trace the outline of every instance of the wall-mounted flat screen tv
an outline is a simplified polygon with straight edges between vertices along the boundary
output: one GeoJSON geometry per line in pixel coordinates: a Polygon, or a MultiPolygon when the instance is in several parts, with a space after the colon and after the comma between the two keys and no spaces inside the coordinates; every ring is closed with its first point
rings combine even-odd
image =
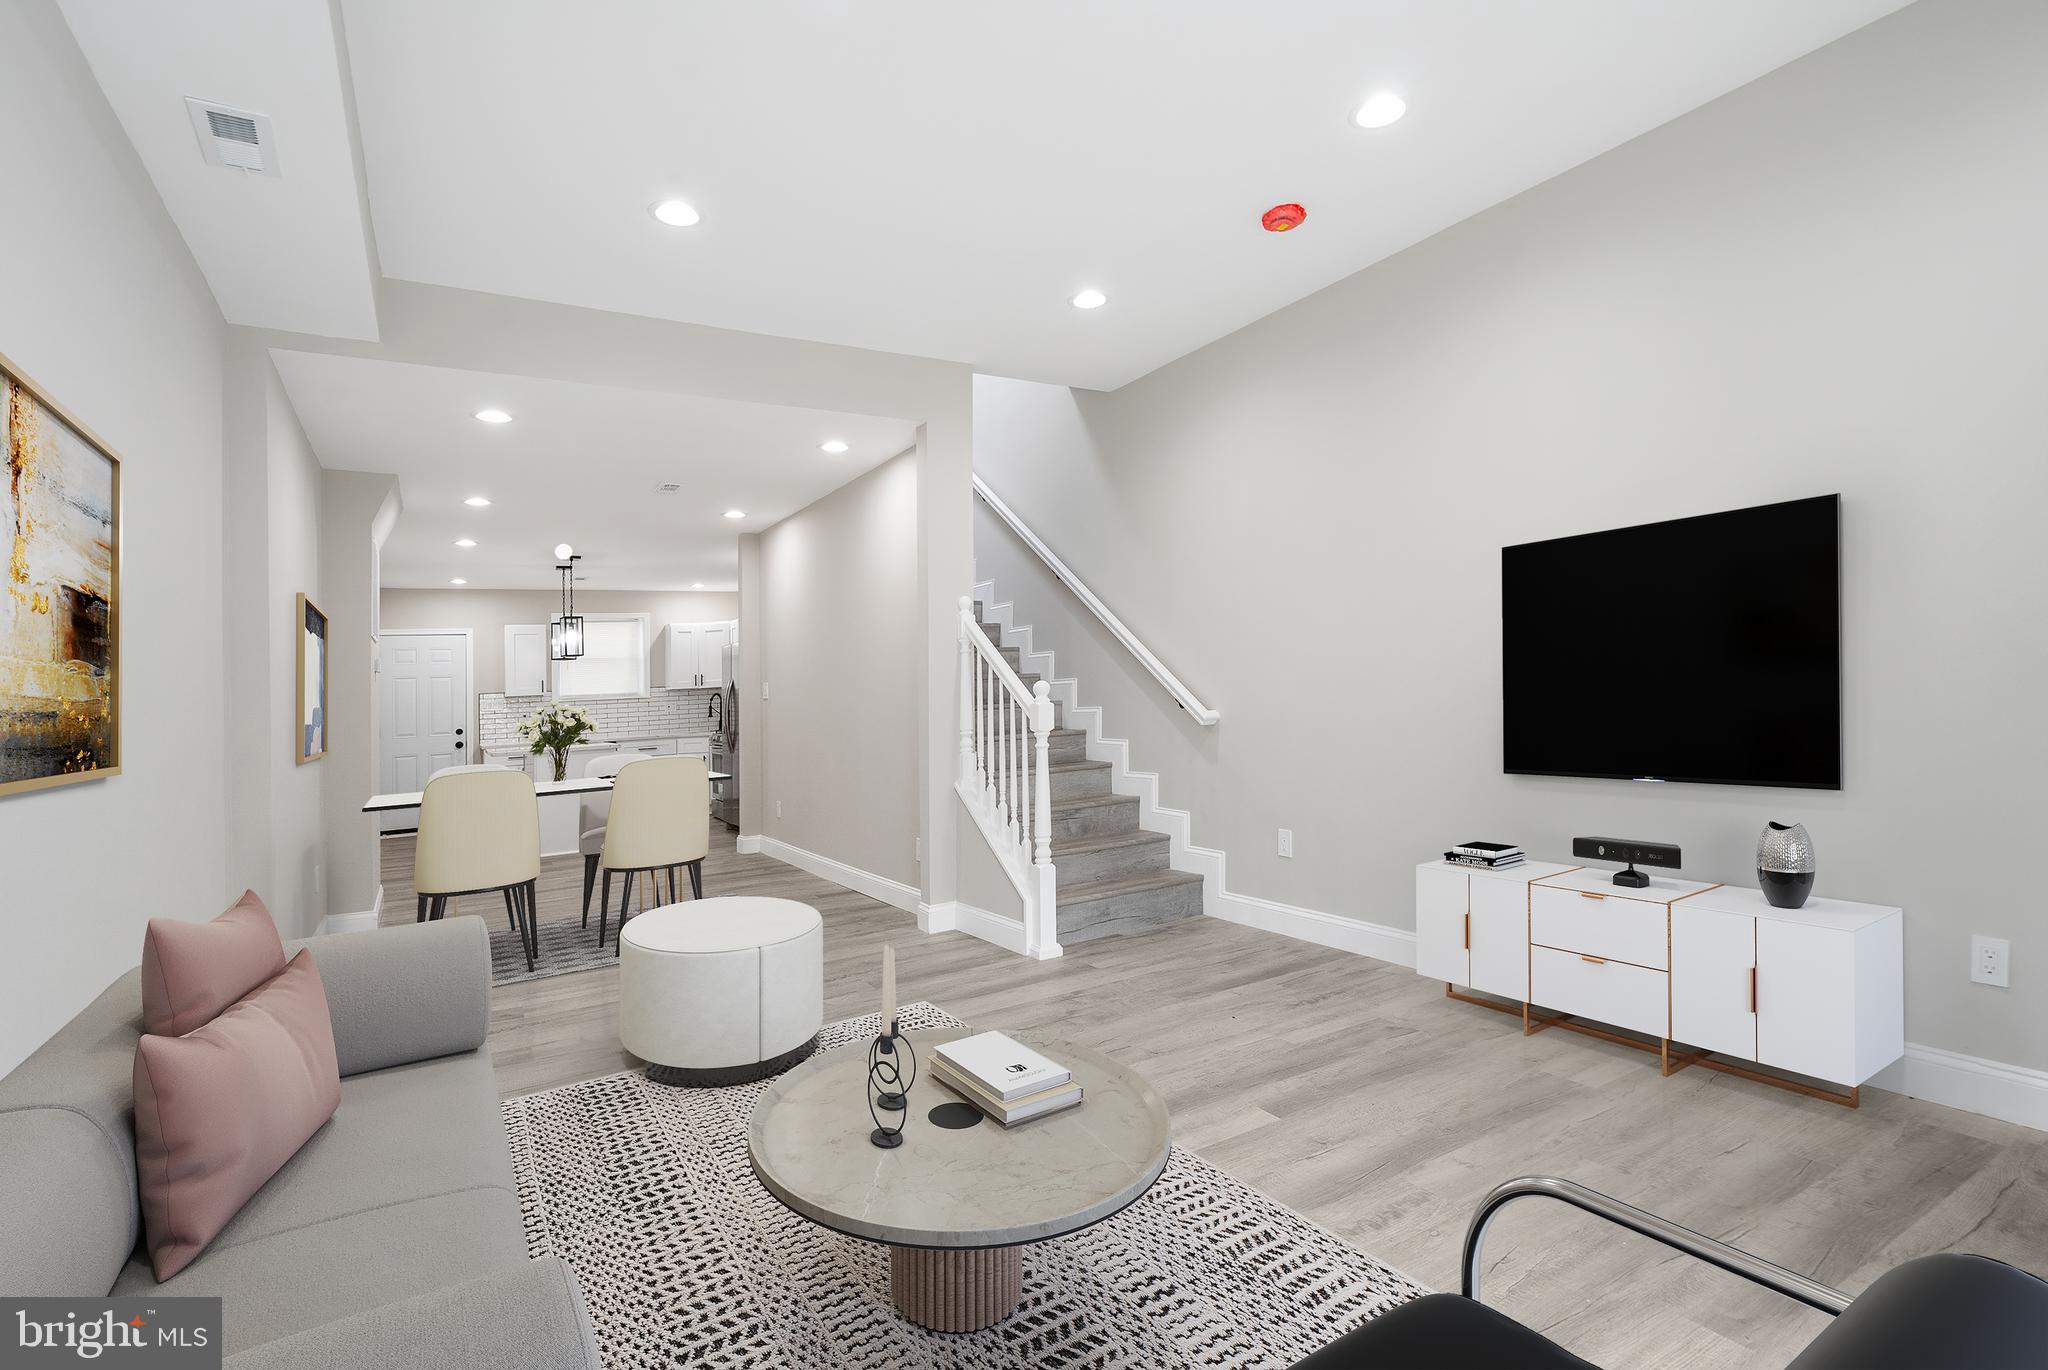
{"type": "Polygon", "coordinates": [[[1826,789],[1841,788],[1840,497],[1831,495],[1506,547],[1501,551],[1505,770],[1511,773],[1826,789]]]}

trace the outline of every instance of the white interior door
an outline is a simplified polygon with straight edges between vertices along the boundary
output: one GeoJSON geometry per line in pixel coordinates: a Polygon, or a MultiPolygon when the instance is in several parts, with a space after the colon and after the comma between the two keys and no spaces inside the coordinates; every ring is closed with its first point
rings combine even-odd
{"type": "MultiPolygon", "coordinates": [[[[387,630],[382,643],[380,718],[380,791],[387,793],[420,790],[436,770],[472,760],[467,742],[469,688],[468,673],[469,642],[463,634],[400,634],[387,630]]],[[[382,831],[416,827],[417,810],[401,810],[380,815],[382,831]]]]}

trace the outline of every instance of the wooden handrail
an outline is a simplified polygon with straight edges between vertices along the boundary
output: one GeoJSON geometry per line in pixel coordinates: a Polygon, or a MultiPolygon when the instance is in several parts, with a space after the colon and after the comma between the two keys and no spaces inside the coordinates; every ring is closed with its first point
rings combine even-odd
{"type": "Polygon", "coordinates": [[[1214,726],[1221,714],[1203,704],[1183,682],[1136,636],[996,494],[978,474],[973,477],[974,490],[1005,523],[1139,661],[1191,717],[1204,726],[1214,726]]]}

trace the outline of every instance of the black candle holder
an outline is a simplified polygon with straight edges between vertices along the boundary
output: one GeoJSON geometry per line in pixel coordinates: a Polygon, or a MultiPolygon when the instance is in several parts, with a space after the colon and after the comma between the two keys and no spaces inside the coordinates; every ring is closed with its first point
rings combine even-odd
{"type": "Polygon", "coordinates": [[[897,1020],[892,1019],[871,1045],[868,1056],[868,1071],[864,1089],[871,1118],[875,1125],[870,1137],[871,1144],[881,1148],[892,1149],[901,1145],[904,1120],[907,1116],[907,1095],[917,1076],[916,1054],[908,1038],[901,1033],[897,1020]],[[895,1114],[894,1126],[883,1123],[882,1113],[895,1114]],[[903,1068],[906,1060],[909,1068],[907,1077],[903,1068]]]}

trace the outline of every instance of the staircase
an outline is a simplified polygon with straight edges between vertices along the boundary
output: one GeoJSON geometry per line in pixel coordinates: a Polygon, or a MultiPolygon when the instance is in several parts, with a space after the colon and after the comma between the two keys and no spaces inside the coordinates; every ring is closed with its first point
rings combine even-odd
{"type": "MultiPolygon", "coordinates": [[[[1169,868],[1169,836],[1139,828],[1139,798],[1111,792],[1111,762],[1090,759],[1085,732],[1065,726],[1056,702],[1047,773],[1051,798],[1051,860],[1056,873],[1057,938],[1061,946],[1101,937],[1147,931],[1203,913],[1203,877],[1169,868]]],[[[1040,676],[1024,673],[1019,648],[1004,645],[1001,627],[988,621],[985,606],[976,600],[972,611],[981,634],[1030,690],[1038,685],[1040,676]]]]}

